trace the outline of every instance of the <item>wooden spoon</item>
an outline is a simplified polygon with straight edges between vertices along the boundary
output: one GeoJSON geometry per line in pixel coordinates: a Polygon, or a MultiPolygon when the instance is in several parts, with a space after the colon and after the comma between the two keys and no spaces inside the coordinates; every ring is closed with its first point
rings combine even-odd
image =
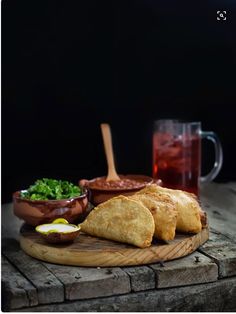
{"type": "Polygon", "coordinates": [[[120,179],[116,171],[114,163],[114,157],[112,145],[112,140],[110,128],[109,124],[101,124],[101,128],[103,139],[103,140],[105,151],[107,161],[108,169],[108,174],[106,180],[107,181],[109,181],[114,180],[112,181],[120,180],[120,179]]]}

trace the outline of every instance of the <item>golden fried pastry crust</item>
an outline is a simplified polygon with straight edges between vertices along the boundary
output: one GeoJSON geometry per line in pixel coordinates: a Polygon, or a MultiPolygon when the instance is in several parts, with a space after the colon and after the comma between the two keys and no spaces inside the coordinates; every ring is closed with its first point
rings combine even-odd
{"type": "Polygon", "coordinates": [[[155,224],[155,230],[154,235],[159,239],[166,241],[174,239],[175,235],[176,226],[177,220],[177,211],[173,202],[169,196],[163,194],[160,198],[154,193],[146,193],[144,194],[136,194],[128,198],[130,198],[139,201],[145,206],[149,209],[153,216],[155,224]]]}
{"type": "Polygon", "coordinates": [[[162,195],[167,195],[171,198],[175,205],[178,212],[177,223],[176,230],[181,232],[192,233],[197,233],[201,231],[202,227],[201,220],[201,216],[200,214],[202,210],[195,196],[190,193],[185,192],[181,190],[177,190],[164,188],[154,184],[146,187],[136,194],[155,193],[157,197],[162,197],[162,195]]]}
{"type": "Polygon", "coordinates": [[[95,236],[117,241],[132,244],[141,248],[149,247],[151,244],[155,228],[153,216],[150,212],[142,203],[124,196],[118,196],[107,201],[99,205],[92,211],[81,225],[81,230],[86,233],[95,236]]]}

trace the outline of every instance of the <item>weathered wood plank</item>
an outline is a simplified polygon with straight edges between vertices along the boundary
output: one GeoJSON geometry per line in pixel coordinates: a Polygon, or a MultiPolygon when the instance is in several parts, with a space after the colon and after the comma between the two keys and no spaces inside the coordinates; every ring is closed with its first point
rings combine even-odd
{"type": "Polygon", "coordinates": [[[7,311],[24,307],[37,305],[38,301],[36,288],[21,274],[10,264],[4,256],[2,256],[1,280],[2,288],[2,310],[7,311]]]}
{"type": "Polygon", "coordinates": [[[232,190],[236,192],[236,182],[232,181],[224,183],[221,183],[221,185],[226,187],[230,189],[232,192],[232,190]]]}
{"type": "Polygon", "coordinates": [[[156,272],[156,288],[163,288],[189,285],[216,281],[218,276],[218,269],[217,265],[204,255],[198,252],[195,252],[190,255],[186,257],[173,261],[166,262],[163,264],[154,264],[149,266],[156,272]]]}
{"type": "Polygon", "coordinates": [[[198,251],[204,254],[212,259],[218,266],[219,278],[229,277],[235,275],[236,275],[236,244],[232,241],[226,236],[219,232],[212,230],[210,233],[210,238],[206,243],[199,247],[198,251]]]}
{"type": "Polygon", "coordinates": [[[231,238],[227,236],[222,234],[221,232],[217,231],[212,228],[210,228],[209,238],[207,242],[200,246],[200,248],[201,248],[220,247],[234,243],[231,239],[231,238]]]}
{"type": "Polygon", "coordinates": [[[4,242],[4,238],[20,239],[19,238],[19,231],[23,221],[19,219],[14,215],[13,210],[13,203],[6,203],[8,204],[4,204],[1,208],[1,215],[2,221],[1,220],[2,229],[2,239],[4,242]]]}
{"type": "Polygon", "coordinates": [[[223,184],[211,183],[202,185],[201,192],[201,200],[202,206],[207,213],[209,221],[209,225],[218,231],[236,241],[236,227],[235,229],[236,221],[236,193],[233,193],[231,187],[223,184]]]}
{"type": "Polygon", "coordinates": [[[217,312],[236,311],[236,277],[231,277],[233,278],[224,279],[211,283],[192,286],[152,290],[141,292],[131,293],[119,296],[93,299],[89,300],[74,301],[61,304],[56,304],[45,306],[39,306],[32,308],[25,308],[20,311],[62,312],[112,312],[116,311],[125,312],[179,312],[217,312]]]}
{"type": "Polygon", "coordinates": [[[85,268],[81,267],[61,266],[53,264],[45,263],[43,264],[64,284],[65,290],[65,295],[67,300],[86,299],[98,297],[115,295],[128,293],[131,291],[130,282],[128,275],[118,267],[114,268],[85,268]]]}
{"type": "Polygon", "coordinates": [[[55,302],[64,302],[64,288],[61,282],[40,262],[32,258],[27,255],[21,250],[17,241],[12,240],[10,245],[5,245],[3,248],[3,253],[12,264],[37,288],[38,298],[38,303],[45,304],[55,302]]]}
{"type": "Polygon", "coordinates": [[[123,267],[122,270],[126,272],[129,275],[131,284],[131,290],[136,292],[137,291],[141,291],[145,290],[154,289],[155,287],[155,274],[153,270],[146,266],[140,266],[135,267],[123,267]]]}
{"type": "Polygon", "coordinates": [[[207,255],[208,256],[217,263],[219,270],[219,278],[234,276],[236,275],[236,244],[233,243],[231,244],[213,247],[208,247],[204,246],[199,249],[199,251],[207,255]]]}

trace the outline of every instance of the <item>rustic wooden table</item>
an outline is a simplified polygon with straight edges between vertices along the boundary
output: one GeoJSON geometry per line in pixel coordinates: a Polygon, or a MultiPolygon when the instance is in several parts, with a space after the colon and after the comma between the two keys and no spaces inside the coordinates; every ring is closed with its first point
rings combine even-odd
{"type": "Polygon", "coordinates": [[[207,211],[211,229],[209,241],[202,246],[197,251],[186,257],[173,261],[136,267],[94,268],[63,266],[38,261],[28,256],[20,249],[18,241],[20,227],[22,222],[13,215],[12,204],[2,205],[2,311],[40,311],[44,312],[55,311],[65,311],[69,312],[76,311],[84,312],[89,311],[121,311],[125,312],[134,311],[231,311],[236,310],[236,183],[219,184],[213,183],[203,186],[201,194],[202,207],[207,211]]]}

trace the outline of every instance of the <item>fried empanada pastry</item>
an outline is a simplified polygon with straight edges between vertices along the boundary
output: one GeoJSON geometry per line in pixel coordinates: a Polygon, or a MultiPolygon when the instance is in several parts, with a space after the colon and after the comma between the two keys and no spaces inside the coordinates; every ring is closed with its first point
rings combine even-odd
{"type": "Polygon", "coordinates": [[[169,196],[164,194],[159,197],[154,193],[146,193],[144,194],[136,194],[128,198],[130,198],[139,201],[146,207],[149,209],[153,216],[155,225],[155,230],[154,235],[159,239],[166,241],[173,240],[175,236],[176,225],[177,221],[177,211],[173,202],[169,196]]]}
{"type": "Polygon", "coordinates": [[[197,233],[201,231],[202,227],[201,218],[201,214],[202,210],[195,196],[190,193],[180,190],[169,189],[165,188],[153,184],[146,187],[136,194],[149,193],[155,193],[159,197],[164,194],[170,196],[172,200],[175,204],[178,212],[177,223],[176,230],[181,232],[190,233],[197,233]]]}
{"type": "Polygon", "coordinates": [[[101,204],[94,208],[81,225],[81,230],[87,234],[120,242],[132,244],[141,248],[149,247],[151,244],[155,228],[153,216],[150,212],[142,203],[124,196],[117,196],[101,204]]]}
{"type": "Polygon", "coordinates": [[[206,212],[201,210],[200,212],[200,216],[202,227],[203,228],[207,227],[208,223],[207,216],[206,212]]]}

